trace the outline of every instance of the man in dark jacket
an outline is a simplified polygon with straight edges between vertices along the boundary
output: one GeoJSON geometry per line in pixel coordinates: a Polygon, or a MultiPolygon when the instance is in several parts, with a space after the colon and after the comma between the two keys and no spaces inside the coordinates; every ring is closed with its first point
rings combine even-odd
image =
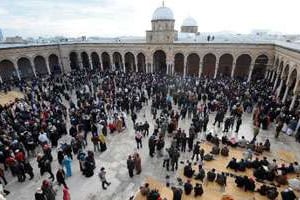
{"type": "Polygon", "coordinates": [[[209,182],[213,182],[215,180],[216,176],[215,169],[213,168],[212,170],[207,173],[207,179],[209,182]]]}
{"type": "Polygon", "coordinates": [[[134,165],[135,167],[134,161],[130,155],[129,154],[127,161],[127,166],[130,178],[131,176],[131,178],[135,175],[133,174],[134,172],[134,165]]]}

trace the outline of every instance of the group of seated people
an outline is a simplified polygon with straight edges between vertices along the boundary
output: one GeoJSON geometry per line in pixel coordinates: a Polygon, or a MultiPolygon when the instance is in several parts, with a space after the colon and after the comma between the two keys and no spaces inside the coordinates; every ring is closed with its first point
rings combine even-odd
{"type": "MultiPolygon", "coordinates": [[[[259,154],[263,153],[263,151],[270,151],[271,145],[269,139],[266,139],[264,143],[260,142],[256,142],[256,138],[251,141],[246,140],[244,136],[240,137],[242,138],[238,140],[234,137],[228,138],[227,135],[223,135],[221,139],[222,144],[225,145],[233,147],[247,148],[248,149],[249,148],[255,152],[259,154]]],[[[206,140],[216,145],[217,146],[219,146],[220,140],[217,134],[216,133],[213,137],[212,133],[208,133],[206,137],[206,140]]]]}

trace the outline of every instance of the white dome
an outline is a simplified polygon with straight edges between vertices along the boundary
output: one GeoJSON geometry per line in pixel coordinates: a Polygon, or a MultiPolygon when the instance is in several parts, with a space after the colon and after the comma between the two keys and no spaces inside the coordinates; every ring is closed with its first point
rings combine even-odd
{"type": "Polygon", "coordinates": [[[162,6],[164,7],[160,7],[155,10],[152,17],[152,20],[174,20],[174,16],[172,10],[170,8],[166,7],[162,6]]]}
{"type": "Polygon", "coordinates": [[[197,23],[197,22],[194,18],[190,17],[189,17],[187,18],[183,21],[182,27],[183,26],[198,26],[197,23]]]}

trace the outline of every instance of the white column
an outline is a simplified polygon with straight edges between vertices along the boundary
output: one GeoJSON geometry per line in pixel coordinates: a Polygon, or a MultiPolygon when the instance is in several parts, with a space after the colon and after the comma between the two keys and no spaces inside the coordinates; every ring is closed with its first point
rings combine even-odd
{"type": "Polygon", "coordinates": [[[234,78],[234,74],[236,66],[236,63],[234,61],[231,73],[231,78],[233,79],[234,78]]]}
{"type": "Polygon", "coordinates": [[[92,61],[91,54],[88,54],[88,58],[90,69],[93,70],[93,65],[92,61]]]}
{"type": "MultiPolygon", "coordinates": [[[[100,53],[98,53],[99,57],[100,70],[103,71],[102,57],[102,54],[100,53]]],[[[99,66],[98,65],[98,67],[99,67],[99,66]]]]}
{"type": "Polygon", "coordinates": [[[216,63],[215,66],[214,79],[216,79],[219,66],[219,63],[216,63]]]}
{"type": "Polygon", "coordinates": [[[295,104],[295,102],[297,98],[298,94],[296,93],[294,93],[291,104],[290,105],[289,110],[291,111],[293,108],[295,104]]]}
{"type": "Polygon", "coordinates": [[[184,72],[183,76],[186,77],[187,64],[187,60],[185,55],[184,58],[184,72]]]}
{"type": "Polygon", "coordinates": [[[254,68],[253,64],[251,64],[248,76],[247,82],[250,82],[251,80],[253,69],[254,68]]]}
{"type": "Polygon", "coordinates": [[[198,77],[200,78],[202,74],[203,70],[203,62],[198,63],[200,64],[199,68],[199,72],[198,77]]]}
{"type": "Polygon", "coordinates": [[[51,72],[49,64],[49,60],[47,58],[46,61],[46,65],[49,76],[50,74],[51,76],[51,72]]]}
{"type": "Polygon", "coordinates": [[[150,63],[150,73],[153,73],[154,71],[153,67],[153,63],[150,63]]]}
{"type": "Polygon", "coordinates": [[[273,92],[275,90],[279,79],[278,76],[279,78],[279,74],[277,74],[276,79],[273,86],[273,92]]]}
{"type": "Polygon", "coordinates": [[[2,77],[0,75],[0,82],[3,83],[2,77]]]}
{"type": "Polygon", "coordinates": [[[134,60],[135,70],[135,72],[138,72],[137,59],[137,55],[134,60]]]}
{"type": "Polygon", "coordinates": [[[269,71],[267,70],[265,74],[264,79],[268,79],[269,75],[269,71]]]}
{"type": "Polygon", "coordinates": [[[77,53],[78,55],[78,61],[79,69],[83,69],[83,65],[81,55],[81,53],[77,53]]]}
{"type": "Polygon", "coordinates": [[[13,60],[14,67],[17,75],[18,79],[21,80],[21,75],[20,77],[19,69],[17,63],[17,61],[13,60]]]}
{"type": "Polygon", "coordinates": [[[285,91],[282,101],[282,103],[285,103],[288,93],[288,92],[290,88],[289,84],[288,86],[287,84],[285,91]]]}
{"type": "Polygon", "coordinates": [[[123,68],[123,72],[126,72],[125,65],[125,55],[122,55],[122,60],[123,68]]]}
{"type": "Polygon", "coordinates": [[[273,70],[272,75],[270,79],[270,82],[273,83],[276,72],[274,71],[273,70]]]}
{"type": "Polygon", "coordinates": [[[35,78],[37,75],[36,74],[36,70],[34,64],[33,65],[33,60],[32,59],[28,60],[30,61],[30,65],[31,65],[35,78]]]}
{"type": "Polygon", "coordinates": [[[277,90],[277,94],[276,97],[278,98],[280,94],[283,84],[283,80],[281,78],[280,84],[277,90]]]}

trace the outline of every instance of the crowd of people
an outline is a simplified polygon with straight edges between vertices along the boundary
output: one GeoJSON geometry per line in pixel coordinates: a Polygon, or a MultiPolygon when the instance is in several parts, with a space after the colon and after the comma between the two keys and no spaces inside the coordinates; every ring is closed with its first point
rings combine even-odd
{"type": "MultiPolygon", "coordinates": [[[[219,141],[227,146],[243,146],[252,151],[260,153],[271,148],[270,144],[258,142],[257,138],[260,128],[268,129],[270,123],[276,123],[276,130],[273,137],[278,138],[282,131],[290,135],[297,130],[297,123],[299,118],[296,105],[292,111],[288,111],[288,103],[282,104],[274,97],[271,84],[264,80],[249,83],[224,77],[220,77],[216,79],[162,75],[158,74],[132,73],[124,73],[120,71],[95,71],[81,70],[62,75],[54,75],[50,77],[40,77],[29,80],[24,80],[2,85],[6,91],[12,89],[12,84],[24,93],[24,97],[6,105],[0,106],[0,160],[1,168],[0,175],[5,186],[7,182],[5,175],[8,168],[12,175],[17,177],[19,182],[25,182],[27,173],[31,181],[37,172],[33,170],[32,163],[37,162],[41,177],[47,172],[50,176],[51,182],[45,179],[41,187],[35,192],[36,199],[56,199],[52,188],[52,182],[56,179],[59,184],[63,186],[63,192],[66,200],[70,197],[65,179],[73,175],[72,166],[77,158],[82,174],[87,177],[92,177],[96,168],[95,153],[107,151],[106,137],[110,134],[120,133],[127,129],[128,125],[127,116],[130,116],[135,130],[127,130],[135,133],[136,149],[143,148],[143,138],[148,137],[149,156],[161,158],[165,169],[174,171],[178,169],[180,153],[192,152],[192,160],[198,160],[209,159],[210,154],[205,154],[197,141],[201,139],[211,141],[217,146],[214,152],[218,152],[219,141]],[[253,112],[254,135],[251,141],[246,142],[244,138],[238,139],[243,117],[243,112],[253,112]],[[145,121],[141,122],[137,115],[143,108],[150,104],[153,121],[145,121]],[[221,132],[217,135],[209,134],[208,125],[212,113],[216,113],[213,123],[216,127],[223,127],[221,132]],[[55,176],[53,172],[53,149],[57,149],[57,158],[59,167],[55,176]],[[188,130],[180,129],[179,120],[190,120],[190,126],[188,130]],[[94,151],[86,150],[90,142],[93,146],[94,151]],[[228,132],[236,132],[235,137],[229,137],[228,132]],[[170,146],[167,147],[167,137],[171,138],[170,146]],[[71,138],[66,143],[65,138],[71,138]]],[[[128,156],[127,165],[129,176],[134,177],[134,168],[137,174],[142,173],[141,162],[141,155],[136,152],[128,156]]],[[[105,169],[101,168],[99,175],[104,190],[109,184],[105,177],[105,169]]],[[[201,185],[195,185],[195,195],[201,195],[201,185]]],[[[300,134],[296,131],[295,138],[299,142],[300,134]]],[[[185,186],[191,192],[190,186],[185,186]]],[[[173,188],[176,194],[177,189],[173,188]]]]}

